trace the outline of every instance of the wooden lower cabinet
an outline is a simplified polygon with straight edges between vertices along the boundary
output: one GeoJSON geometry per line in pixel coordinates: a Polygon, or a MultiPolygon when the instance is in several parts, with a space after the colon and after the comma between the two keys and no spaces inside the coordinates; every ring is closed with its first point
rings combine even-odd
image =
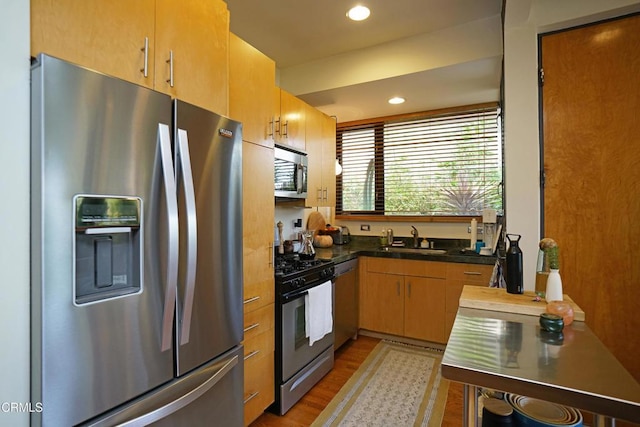
{"type": "Polygon", "coordinates": [[[246,426],[258,418],[269,405],[274,402],[274,343],[273,328],[244,341],[244,347],[244,422],[246,426]]]}
{"type": "Polygon", "coordinates": [[[444,263],[378,258],[363,258],[365,266],[361,269],[364,279],[360,281],[360,327],[373,331],[440,343],[445,342],[444,306],[445,294],[445,267],[444,263]],[[408,271],[411,275],[403,274],[408,271]],[[417,276],[412,274],[422,274],[417,276]]]}
{"type": "Polygon", "coordinates": [[[371,272],[367,272],[364,284],[360,286],[360,316],[359,323],[361,328],[396,335],[403,335],[404,329],[404,277],[400,275],[396,275],[371,272]]]}
{"type": "Polygon", "coordinates": [[[404,322],[404,335],[408,337],[429,341],[441,343],[446,342],[444,321],[445,309],[443,302],[445,298],[445,280],[441,278],[427,278],[421,277],[405,276],[405,286],[406,294],[405,299],[404,322]]]}
{"type": "Polygon", "coordinates": [[[363,257],[360,260],[359,302],[360,306],[359,320],[360,328],[377,332],[439,343],[447,342],[458,308],[458,302],[464,285],[488,286],[493,269],[492,265],[469,264],[363,257]]]}
{"type": "Polygon", "coordinates": [[[459,306],[459,300],[462,290],[465,285],[482,286],[488,286],[492,275],[494,266],[492,265],[466,264],[458,263],[447,263],[447,283],[445,297],[445,338],[448,340],[459,306]]]}
{"type": "Polygon", "coordinates": [[[272,245],[273,231],[269,224],[274,224],[273,179],[273,149],[245,141],[243,145],[243,170],[250,172],[244,174],[243,185],[243,254],[244,306],[245,386],[245,424],[252,423],[274,400],[274,324],[275,320],[274,307],[274,290],[273,249],[272,245]]]}

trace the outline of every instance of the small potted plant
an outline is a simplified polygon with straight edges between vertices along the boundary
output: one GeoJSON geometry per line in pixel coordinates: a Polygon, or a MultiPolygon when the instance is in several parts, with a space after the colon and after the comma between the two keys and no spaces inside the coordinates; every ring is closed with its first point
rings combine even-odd
{"type": "Polygon", "coordinates": [[[547,302],[556,301],[562,301],[563,299],[562,283],[559,271],[559,248],[556,242],[549,238],[550,242],[546,242],[543,249],[549,270],[546,286],[545,298],[547,302]]]}

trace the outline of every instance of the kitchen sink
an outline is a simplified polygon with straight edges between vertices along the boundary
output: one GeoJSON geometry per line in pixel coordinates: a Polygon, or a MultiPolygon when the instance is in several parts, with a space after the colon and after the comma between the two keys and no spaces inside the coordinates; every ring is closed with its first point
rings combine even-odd
{"type": "Polygon", "coordinates": [[[449,251],[442,249],[418,248],[394,247],[383,247],[379,249],[384,252],[397,253],[409,253],[427,255],[446,255],[449,251]]]}

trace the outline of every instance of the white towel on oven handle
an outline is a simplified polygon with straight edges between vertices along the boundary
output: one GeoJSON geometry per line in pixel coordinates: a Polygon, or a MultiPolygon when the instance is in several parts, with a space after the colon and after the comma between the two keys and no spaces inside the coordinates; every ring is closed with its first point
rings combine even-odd
{"type": "Polygon", "coordinates": [[[327,282],[309,289],[305,298],[305,332],[309,340],[310,347],[315,342],[321,339],[333,330],[332,295],[332,281],[327,282]]]}

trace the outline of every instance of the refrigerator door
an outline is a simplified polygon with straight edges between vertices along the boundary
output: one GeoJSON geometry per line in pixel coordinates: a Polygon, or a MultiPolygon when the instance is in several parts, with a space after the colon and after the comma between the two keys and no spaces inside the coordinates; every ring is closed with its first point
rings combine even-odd
{"type": "Polygon", "coordinates": [[[238,347],[191,373],[157,390],[107,414],[82,425],[82,427],[133,426],[153,425],[157,427],[164,426],[170,427],[181,426],[197,427],[214,425],[219,426],[238,427],[243,425],[243,399],[237,397],[243,394],[243,346],[238,347]]]}
{"type": "MultiPolygon", "coordinates": [[[[168,246],[178,242],[175,189],[165,189],[174,182],[170,148],[171,99],[165,95],[46,56],[40,56],[32,72],[32,402],[42,402],[43,412],[33,414],[32,425],[74,425],[96,416],[173,379],[172,323],[175,303],[166,293],[173,275],[177,278],[177,249],[169,253],[168,246]],[[114,199],[126,197],[140,202],[140,228],[134,231],[118,230],[120,236],[133,235],[140,248],[130,267],[139,270],[137,292],[85,302],[75,297],[74,284],[86,259],[74,259],[77,242],[87,236],[76,226],[75,198],[79,195],[109,196],[114,199]],[[163,135],[164,151],[160,150],[159,135],[163,135]]],[[[109,282],[109,264],[120,255],[106,235],[94,249],[105,265],[99,280],[109,282]]],[[[132,278],[114,276],[114,281],[125,283],[132,278]]]]}
{"type": "Polygon", "coordinates": [[[174,127],[172,132],[175,145],[181,244],[176,323],[177,375],[182,375],[199,366],[239,344],[243,337],[242,276],[242,129],[241,124],[203,109],[178,100],[173,100],[174,127]]]}

